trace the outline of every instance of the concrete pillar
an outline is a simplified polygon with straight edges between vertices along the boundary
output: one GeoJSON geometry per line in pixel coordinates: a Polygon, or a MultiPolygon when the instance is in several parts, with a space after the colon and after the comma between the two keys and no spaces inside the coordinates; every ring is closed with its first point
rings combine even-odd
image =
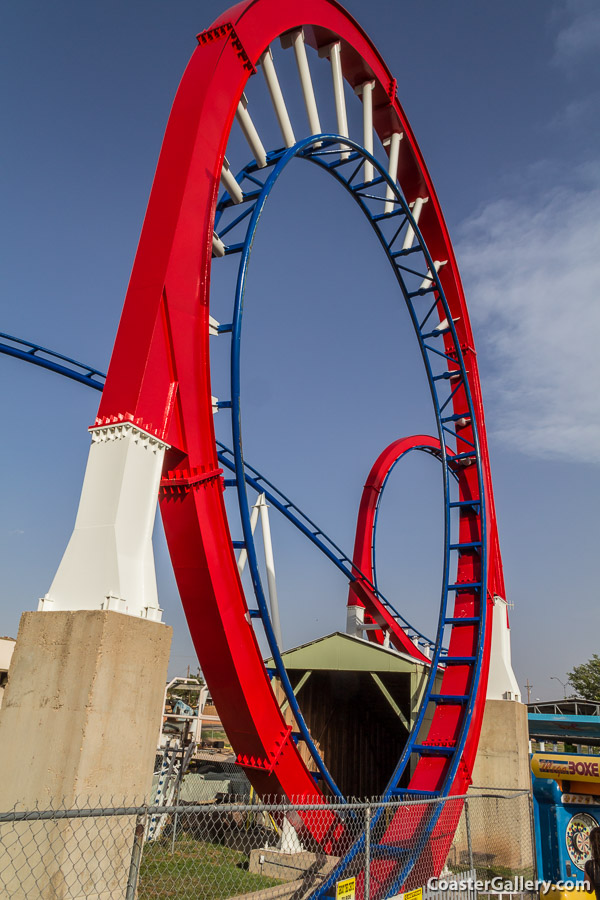
{"type": "Polygon", "coordinates": [[[489,699],[486,701],[478,752],[472,775],[473,787],[504,789],[515,789],[530,790],[531,782],[528,748],[528,722],[526,705],[514,701],[489,699]]]}
{"type": "MultiPolygon", "coordinates": [[[[163,624],[110,611],[83,610],[23,613],[0,718],[0,810],[62,807],[133,804],[144,800],[150,788],[157,741],[160,725],[172,630],[163,624]]],[[[0,868],[0,885],[12,898],[83,898],[97,900],[124,895],[133,838],[133,823],[127,818],[110,818],[1,825],[0,836],[4,852],[0,868]]]]}

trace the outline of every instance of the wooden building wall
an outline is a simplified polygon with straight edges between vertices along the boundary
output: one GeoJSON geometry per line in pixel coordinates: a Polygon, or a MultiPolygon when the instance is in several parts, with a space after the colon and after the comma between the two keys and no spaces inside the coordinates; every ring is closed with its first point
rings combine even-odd
{"type": "MultiPolygon", "coordinates": [[[[346,797],[372,797],[382,793],[401,755],[408,732],[369,672],[359,671],[314,671],[298,693],[298,699],[308,726],[334,779],[346,797]]],[[[410,718],[410,674],[383,672],[377,674],[408,721],[410,718]]],[[[289,671],[293,686],[298,683],[303,673],[298,671],[289,671]]]]}

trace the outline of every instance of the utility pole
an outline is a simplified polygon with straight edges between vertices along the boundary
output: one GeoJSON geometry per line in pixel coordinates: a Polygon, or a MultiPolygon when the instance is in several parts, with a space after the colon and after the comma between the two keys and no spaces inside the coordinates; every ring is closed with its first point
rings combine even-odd
{"type": "Polygon", "coordinates": [[[528,705],[530,703],[531,695],[531,691],[533,687],[533,685],[529,683],[529,682],[528,678],[527,681],[525,685],[527,692],[527,701],[528,705]]]}

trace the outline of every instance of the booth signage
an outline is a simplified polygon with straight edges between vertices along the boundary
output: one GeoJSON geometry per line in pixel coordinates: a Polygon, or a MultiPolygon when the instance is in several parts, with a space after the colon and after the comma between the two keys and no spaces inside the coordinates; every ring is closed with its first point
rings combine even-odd
{"type": "Polygon", "coordinates": [[[600,783],[600,757],[586,757],[577,755],[542,753],[535,753],[532,758],[531,767],[533,774],[541,778],[550,778],[577,781],[587,781],[600,783]]]}

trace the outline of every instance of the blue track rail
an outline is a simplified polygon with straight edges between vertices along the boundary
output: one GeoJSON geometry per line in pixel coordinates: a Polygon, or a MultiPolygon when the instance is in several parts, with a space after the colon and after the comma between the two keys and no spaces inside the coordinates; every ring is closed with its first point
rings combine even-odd
{"type": "Polygon", "coordinates": [[[0,353],[31,363],[101,391],[104,384],[105,375],[98,370],[42,346],[4,333],[0,333],[0,353]]]}
{"type": "MultiPolygon", "coordinates": [[[[409,622],[361,571],[334,541],[288,497],[284,494],[270,481],[244,459],[244,482],[258,493],[263,493],[268,502],[286,518],[324,554],[344,575],[350,582],[360,577],[374,592],[378,598],[407,634],[417,645],[431,652],[435,643],[423,634],[409,622]]],[[[221,442],[217,440],[218,458],[223,466],[235,473],[234,452],[221,442]]]]}
{"type": "MultiPolygon", "coordinates": [[[[400,784],[413,756],[443,756],[448,760],[442,786],[428,794],[441,799],[449,794],[460,763],[478,691],[485,631],[487,569],[484,486],[475,412],[461,347],[435,265],[406,200],[378,161],[358,144],[341,135],[328,134],[309,137],[290,148],[267,154],[267,167],[259,170],[253,161],[236,177],[244,193],[241,214],[226,193],[217,207],[215,230],[226,247],[225,256],[240,255],[232,321],[219,329],[231,335],[231,399],[222,404],[231,410],[232,440],[240,516],[254,590],[274,664],[295,715],[300,714],[270,622],[267,603],[250,524],[250,507],[246,486],[242,434],[240,357],[245,287],[252,246],[261,213],[274,186],[288,164],[296,158],[305,159],[329,172],[356,201],[371,225],[393,269],[417,337],[430,388],[441,447],[445,509],[445,533],[442,588],[436,642],[423,702],[403,753],[384,793],[387,799],[411,796],[400,784]],[[417,738],[429,706],[447,701],[434,690],[439,665],[469,664],[472,673],[459,735],[454,746],[441,748],[420,744],[417,738]],[[452,513],[462,505],[450,459],[477,467],[478,496],[471,505],[478,508],[481,534],[478,550],[480,557],[480,583],[457,586],[451,573],[464,545],[460,543],[458,517],[452,513]],[[448,612],[448,598],[466,587],[480,594],[479,615],[472,620],[478,627],[477,649],[472,656],[458,659],[443,655],[444,634],[456,621],[448,612]],[[450,405],[459,388],[463,388],[466,406],[460,417],[469,417],[472,426],[473,442],[460,435],[450,405]],[[366,159],[372,163],[376,174],[368,185],[358,180],[366,159]],[[385,213],[386,187],[393,189],[393,211],[385,213]],[[400,243],[410,228],[414,234],[413,245],[406,247],[400,243]],[[233,209],[236,214],[227,222],[227,213],[233,209]],[[441,321],[436,324],[436,310],[441,321]]],[[[315,896],[325,896],[364,846],[364,835],[341,861],[315,896]]],[[[388,894],[399,891],[415,863],[419,852],[406,850],[388,894]]],[[[443,804],[436,804],[422,826],[419,844],[428,840],[438,820],[443,804]]],[[[312,740],[306,742],[315,757],[316,751],[312,740]]]]}
{"type": "MultiPolygon", "coordinates": [[[[445,547],[439,621],[430,672],[423,702],[407,744],[384,794],[387,799],[406,798],[409,793],[399,785],[413,755],[439,755],[442,751],[448,762],[443,786],[427,795],[441,799],[448,795],[460,761],[478,689],[485,630],[484,588],[487,578],[484,489],[475,414],[462,352],[436,269],[408,205],[377,160],[356,143],[338,135],[319,135],[301,141],[290,149],[269,153],[267,168],[259,171],[253,162],[237,176],[244,190],[243,211],[239,213],[226,194],[219,204],[214,226],[222,241],[227,235],[226,256],[240,255],[232,323],[220,326],[218,332],[231,334],[231,399],[220,405],[231,408],[233,451],[220,444],[219,458],[235,475],[244,541],[260,616],[281,682],[304,739],[312,751],[320,773],[335,795],[342,796],[317,752],[294,695],[273,633],[250,525],[250,508],[246,486],[261,492],[343,571],[351,561],[321,530],[263,476],[244,461],[242,446],[240,383],[240,357],[244,294],[251,249],[260,214],[277,179],[293,159],[302,158],[328,171],[348,191],[368,219],[392,267],[418,340],[430,387],[441,447],[445,509],[445,547]],[[449,701],[433,690],[439,665],[468,664],[473,672],[468,693],[462,699],[465,710],[459,737],[453,747],[436,748],[418,743],[418,735],[428,707],[449,701]],[[458,497],[451,457],[477,466],[479,496],[468,503],[479,510],[481,526],[481,577],[476,585],[458,585],[452,582],[452,561],[466,548],[459,540],[456,512],[466,503],[458,497]],[[478,641],[474,656],[462,658],[443,656],[444,633],[456,622],[448,612],[448,596],[465,587],[479,592],[478,641]],[[456,416],[446,412],[459,386],[464,389],[467,408],[464,413],[472,418],[474,441],[468,441],[456,431],[456,416]],[[367,186],[356,179],[367,158],[378,173],[367,186]],[[398,250],[398,239],[407,228],[413,229],[416,246],[398,250]],[[389,185],[394,193],[394,211],[384,213],[385,189],[389,185]],[[430,324],[433,312],[442,308],[447,319],[444,328],[430,324]],[[453,346],[449,352],[440,337],[450,334],[453,346]],[[223,219],[233,207],[237,213],[227,224],[223,219]],[[344,159],[340,153],[341,146],[350,152],[344,159]]],[[[42,367],[101,391],[105,377],[100,371],[38,345],[0,333],[0,352],[42,367]]],[[[419,848],[399,850],[395,879],[385,888],[388,896],[400,890],[418,858],[419,848]]],[[[362,834],[314,896],[326,896],[336,881],[364,848],[366,836],[362,834]]],[[[437,803],[421,825],[418,844],[422,847],[433,831],[444,804],[437,803]]],[[[375,854],[388,852],[374,840],[375,854]]],[[[408,629],[412,626],[395,613],[408,629]]],[[[371,828],[378,823],[375,815],[371,828]]]]}
{"type": "MultiPolygon", "coordinates": [[[[364,575],[352,566],[352,561],[334,541],[287,496],[263,475],[246,461],[245,466],[245,480],[249,487],[260,493],[264,493],[266,498],[278,511],[301,531],[350,580],[354,580],[357,574],[364,575]]],[[[98,390],[103,391],[106,374],[95,368],[26,340],[6,334],[0,333],[0,354],[7,355],[44,368],[98,390]]],[[[370,585],[381,601],[398,621],[411,639],[426,649],[432,648],[434,643],[403,617],[374,585],[370,585]]],[[[234,472],[233,453],[223,442],[217,441],[219,462],[227,469],[234,472]]],[[[366,583],[371,583],[363,576],[366,583]]]]}

